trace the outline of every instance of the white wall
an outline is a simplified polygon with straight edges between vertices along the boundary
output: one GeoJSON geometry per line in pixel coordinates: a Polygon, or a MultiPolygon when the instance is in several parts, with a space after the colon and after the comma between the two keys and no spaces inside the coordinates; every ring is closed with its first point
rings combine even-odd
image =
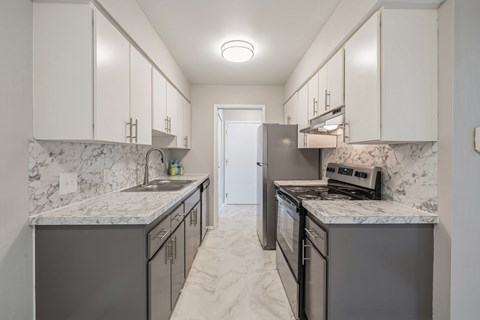
{"type": "Polygon", "coordinates": [[[319,69],[351,35],[355,29],[359,27],[367,18],[369,13],[373,11],[378,0],[342,0],[328,21],[319,33],[312,44],[294,70],[287,81],[285,85],[284,99],[287,99],[307,81],[310,77],[316,73],[319,69]]]}
{"type": "Polygon", "coordinates": [[[451,319],[478,319],[480,312],[480,234],[479,230],[480,222],[480,203],[479,199],[480,185],[480,154],[475,152],[473,147],[474,143],[473,131],[475,127],[480,127],[480,43],[479,39],[480,21],[480,1],[475,0],[454,1],[454,40],[453,97],[452,130],[452,153],[441,155],[447,157],[452,157],[452,221],[451,232],[452,236],[451,249],[451,319]]]}
{"type": "Polygon", "coordinates": [[[168,49],[158,35],[140,7],[135,0],[99,0],[100,4],[106,9],[134,40],[157,65],[162,71],[187,98],[190,98],[190,84],[168,49]]]}
{"type": "Polygon", "coordinates": [[[260,110],[236,110],[234,109],[232,110],[227,109],[223,111],[223,117],[224,121],[257,121],[261,122],[262,120],[262,111],[260,110]]]}
{"type": "Polygon", "coordinates": [[[0,319],[11,320],[33,319],[33,264],[32,229],[27,225],[28,213],[28,141],[32,134],[32,108],[33,72],[32,61],[33,57],[32,44],[33,38],[32,29],[33,9],[31,0],[1,0],[0,5],[0,39],[2,39],[2,49],[0,55],[0,108],[3,122],[0,126],[1,145],[0,152],[0,268],[0,319]]]}
{"type": "Polygon", "coordinates": [[[433,309],[434,319],[441,320],[450,318],[451,250],[452,192],[452,124],[453,110],[452,105],[453,101],[453,0],[449,0],[440,7],[438,15],[439,23],[439,73],[439,126],[438,155],[437,159],[438,167],[438,207],[439,223],[434,230],[434,268],[433,291],[433,309]]]}
{"type": "MultiPolygon", "coordinates": [[[[184,157],[183,162],[186,173],[209,173],[213,184],[214,160],[214,131],[215,125],[214,104],[266,105],[266,112],[265,116],[266,122],[279,123],[283,121],[283,86],[192,86],[191,91],[192,113],[192,148],[184,157]]],[[[210,194],[211,203],[217,204],[213,201],[214,191],[214,185],[210,188],[210,194]]],[[[180,157],[177,153],[173,152],[172,157],[180,157]]],[[[213,221],[212,216],[209,221],[213,221]]]]}

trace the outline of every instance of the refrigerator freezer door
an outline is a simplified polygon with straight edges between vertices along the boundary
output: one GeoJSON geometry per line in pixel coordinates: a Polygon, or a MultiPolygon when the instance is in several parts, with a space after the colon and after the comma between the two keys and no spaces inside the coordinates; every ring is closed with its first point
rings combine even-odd
{"type": "Polygon", "coordinates": [[[266,219],[267,203],[264,199],[266,198],[266,177],[268,168],[266,155],[266,150],[267,126],[263,125],[258,128],[257,159],[257,233],[262,247],[265,248],[267,244],[266,219]]]}

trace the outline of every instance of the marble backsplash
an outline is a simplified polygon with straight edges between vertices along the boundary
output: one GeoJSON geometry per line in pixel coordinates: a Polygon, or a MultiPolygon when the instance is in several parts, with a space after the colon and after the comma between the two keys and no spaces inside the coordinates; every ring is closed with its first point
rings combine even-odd
{"type": "Polygon", "coordinates": [[[389,145],[348,145],[343,143],[341,137],[338,137],[337,149],[326,149],[322,150],[322,174],[325,175],[327,163],[332,162],[349,163],[359,165],[365,165],[369,166],[374,165],[382,168],[382,195],[383,199],[396,201],[412,207],[434,213],[438,211],[437,190],[437,143],[434,142],[424,143],[389,145]]]}
{"type": "MultiPolygon", "coordinates": [[[[100,195],[143,183],[145,158],[146,152],[152,147],[139,145],[122,145],[37,141],[32,140],[29,144],[29,196],[30,214],[36,214],[95,197],[100,195]],[[78,172],[77,192],[60,195],[59,190],[59,174],[70,172],[78,172]]],[[[150,159],[150,179],[165,175],[165,166],[161,165],[159,152],[152,152],[150,159]]],[[[165,157],[169,157],[168,150],[165,157]]]]}

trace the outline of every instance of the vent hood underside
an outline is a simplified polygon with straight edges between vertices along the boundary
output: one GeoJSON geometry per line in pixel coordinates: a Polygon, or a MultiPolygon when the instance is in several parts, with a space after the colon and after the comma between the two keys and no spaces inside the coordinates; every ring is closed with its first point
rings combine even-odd
{"type": "Polygon", "coordinates": [[[336,108],[322,114],[310,120],[310,126],[306,128],[301,129],[300,132],[309,134],[332,135],[338,135],[342,134],[342,129],[344,125],[345,106],[341,106],[336,108]]]}

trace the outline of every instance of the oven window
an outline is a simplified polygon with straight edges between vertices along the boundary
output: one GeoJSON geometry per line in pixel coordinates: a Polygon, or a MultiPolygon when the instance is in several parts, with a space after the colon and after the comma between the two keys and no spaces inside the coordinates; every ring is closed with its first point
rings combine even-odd
{"type": "Polygon", "coordinates": [[[288,212],[288,209],[280,204],[279,207],[279,213],[278,217],[279,221],[279,231],[283,239],[288,246],[291,251],[294,251],[294,244],[295,230],[294,225],[295,227],[295,221],[288,212]]]}

